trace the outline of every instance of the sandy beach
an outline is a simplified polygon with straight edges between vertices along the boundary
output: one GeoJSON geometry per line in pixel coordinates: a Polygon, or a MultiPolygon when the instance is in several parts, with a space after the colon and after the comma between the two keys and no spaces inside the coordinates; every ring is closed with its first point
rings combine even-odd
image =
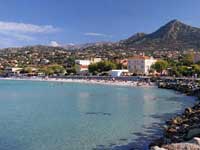
{"type": "Polygon", "coordinates": [[[111,80],[106,80],[84,79],[71,79],[55,78],[48,78],[32,77],[21,78],[15,77],[11,77],[7,78],[0,78],[0,80],[21,80],[36,81],[53,82],[70,83],[77,83],[92,84],[107,85],[111,86],[115,86],[132,87],[143,87],[147,88],[150,87],[154,87],[156,86],[155,83],[150,82],[150,83],[138,81],[127,81],[111,80]]]}

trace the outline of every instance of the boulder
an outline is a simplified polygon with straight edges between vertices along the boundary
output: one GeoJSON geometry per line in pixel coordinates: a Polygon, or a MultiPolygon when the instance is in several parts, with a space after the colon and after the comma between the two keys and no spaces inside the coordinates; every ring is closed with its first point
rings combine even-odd
{"type": "Polygon", "coordinates": [[[168,126],[167,125],[163,125],[163,129],[166,130],[168,130],[168,126]]]}
{"type": "Polygon", "coordinates": [[[200,147],[200,138],[196,137],[193,138],[193,143],[199,145],[200,147]]]}
{"type": "Polygon", "coordinates": [[[185,109],[185,114],[190,114],[194,111],[191,110],[193,109],[189,107],[185,109]]]}
{"type": "Polygon", "coordinates": [[[183,124],[182,126],[184,130],[185,129],[191,127],[187,124],[183,124]]]}
{"type": "Polygon", "coordinates": [[[200,128],[192,128],[194,129],[190,129],[187,134],[186,138],[187,140],[191,139],[196,136],[199,136],[200,134],[200,128]]]}
{"type": "Polygon", "coordinates": [[[167,150],[165,148],[161,148],[157,146],[155,146],[150,149],[152,150],[167,150]]]}
{"type": "Polygon", "coordinates": [[[172,125],[173,124],[181,124],[183,120],[181,120],[183,119],[179,116],[176,117],[171,120],[172,125]]]}
{"type": "Polygon", "coordinates": [[[169,128],[167,131],[167,133],[177,133],[177,130],[173,128],[169,128]]]}
{"type": "Polygon", "coordinates": [[[196,144],[200,146],[200,138],[196,137],[195,137],[191,140],[187,142],[190,143],[196,144]]]}

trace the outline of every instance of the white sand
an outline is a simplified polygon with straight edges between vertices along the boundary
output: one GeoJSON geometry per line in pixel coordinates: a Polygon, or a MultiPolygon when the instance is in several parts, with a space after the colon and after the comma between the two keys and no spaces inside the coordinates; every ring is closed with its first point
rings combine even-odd
{"type": "Polygon", "coordinates": [[[131,81],[122,81],[114,80],[116,81],[100,80],[94,80],[78,79],[70,79],[54,78],[48,78],[32,77],[19,78],[15,77],[11,77],[9,78],[0,78],[0,80],[21,80],[38,81],[54,82],[69,83],[78,83],[93,84],[108,85],[112,86],[116,86],[133,87],[153,87],[157,86],[153,83],[150,83],[150,86],[149,84],[145,82],[131,81]]]}

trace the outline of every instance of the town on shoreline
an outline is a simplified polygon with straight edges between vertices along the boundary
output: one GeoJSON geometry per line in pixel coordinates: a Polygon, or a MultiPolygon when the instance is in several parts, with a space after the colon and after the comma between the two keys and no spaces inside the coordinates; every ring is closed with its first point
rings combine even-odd
{"type": "Polygon", "coordinates": [[[200,150],[200,19],[200,0],[166,0],[84,0],[2,0],[1,4],[0,33],[0,109],[1,125],[0,150],[136,150],[200,150]]]}
{"type": "MultiPolygon", "coordinates": [[[[175,90],[188,95],[200,97],[200,52],[192,49],[183,51],[174,50],[170,51],[134,51],[130,50],[117,52],[115,51],[109,51],[109,54],[100,53],[96,51],[92,52],[79,50],[75,50],[71,51],[57,47],[35,46],[31,47],[27,47],[14,49],[7,49],[0,51],[0,78],[6,80],[22,80],[43,81],[62,82],[68,83],[72,82],[90,84],[109,85],[113,86],[134,87],[156,87],[175,90]]],[[[152,139],[153,141],[150,147],[157,146],[164,147],[173,143],[181,143],[190,140],[194,137],[198,137],[200,126],[200,104],[198,103],[191,108],[187,108],[182,115],[176,116],[170,120],[167,120],[163,132],[163,137],[160,139],[152,139]]]]}
{"type": "MultiPolygon", "coordinates": [[[[40,55],[44,54],[44,50],[39,56],[39,51],[35,48],[34,50],[24,51],[17,52],[0,54],[1,63],[0,66],[0,75],[1,79],[14,80],[22,80],[66,82],[71,82],[95,84],[132,87],[153,87],[158,86],[159,88],[172,89],[188,95],[200,97],[200,53],[197,51],[174,52],[170,53],[170,52],[163,53],[159,52],[160,57],[154,53],[149,54],[144,52],[138,53],[128,57],[111,58],[91,57],[84,58],[80,57],[74,57],[70,56],[65,58],[65,54],[62,50],[48,51],[40,60],[40,55]]],[[[167,121],[164,127],[163,137],[160,139],[155,139],[150,146],[157,146],[164,147],[173,143],[181,143],[190,140],[194,137],[200,135],[199,128],[200,130],[200,103],[196,103],[192,108],[186,108],[182,115],[176,116],[167,121]]],[[[160,149],[157,147],[153,147],[153,149],[160,149]]]]}
{"type": "Polygon", "coordinates": [[[67,56],[68,51],[58,50],[56,48],[47,53],[45,50],[43,51],[32,49],[20,51],[16,51],[9,53],[0,52],[0,76],[5,77],[57,77],[92,76],[114,77],[129,76],[160,76],[183,77],[193,77],[198,78],[200,73],[200,52],[196,51],[185,51],[176,53],[171,51],[163,52],[159,52],[159,55],[154,53],[150,54],[146,52],[136,53],[123,57],[117,55],[116,58],[109,58],[96,57],[90,56],[81,58],[80,55],[74,55],[67,56]],[[39,53],[44,56],[40,59],[39,53]],[[61,56],[62,52],[63,54],[62,58],[61,56]]]}

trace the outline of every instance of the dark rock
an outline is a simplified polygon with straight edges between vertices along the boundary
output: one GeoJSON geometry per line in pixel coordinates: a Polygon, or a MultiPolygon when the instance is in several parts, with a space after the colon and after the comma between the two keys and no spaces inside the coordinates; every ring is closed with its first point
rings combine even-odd
{"type": "Polygon", "coordinates": [[[192,129],[191,129],[188,131],[186,139],[189,140],[196,136],[199,136],[200,134],[200,128],[194,128],[192,129]]]}
{"type": "Polygon", "coordinates": [[[194,111],[191,110],[193,109],[189,107],[185,109],[185,114],[190,114],[194,111]]]}

